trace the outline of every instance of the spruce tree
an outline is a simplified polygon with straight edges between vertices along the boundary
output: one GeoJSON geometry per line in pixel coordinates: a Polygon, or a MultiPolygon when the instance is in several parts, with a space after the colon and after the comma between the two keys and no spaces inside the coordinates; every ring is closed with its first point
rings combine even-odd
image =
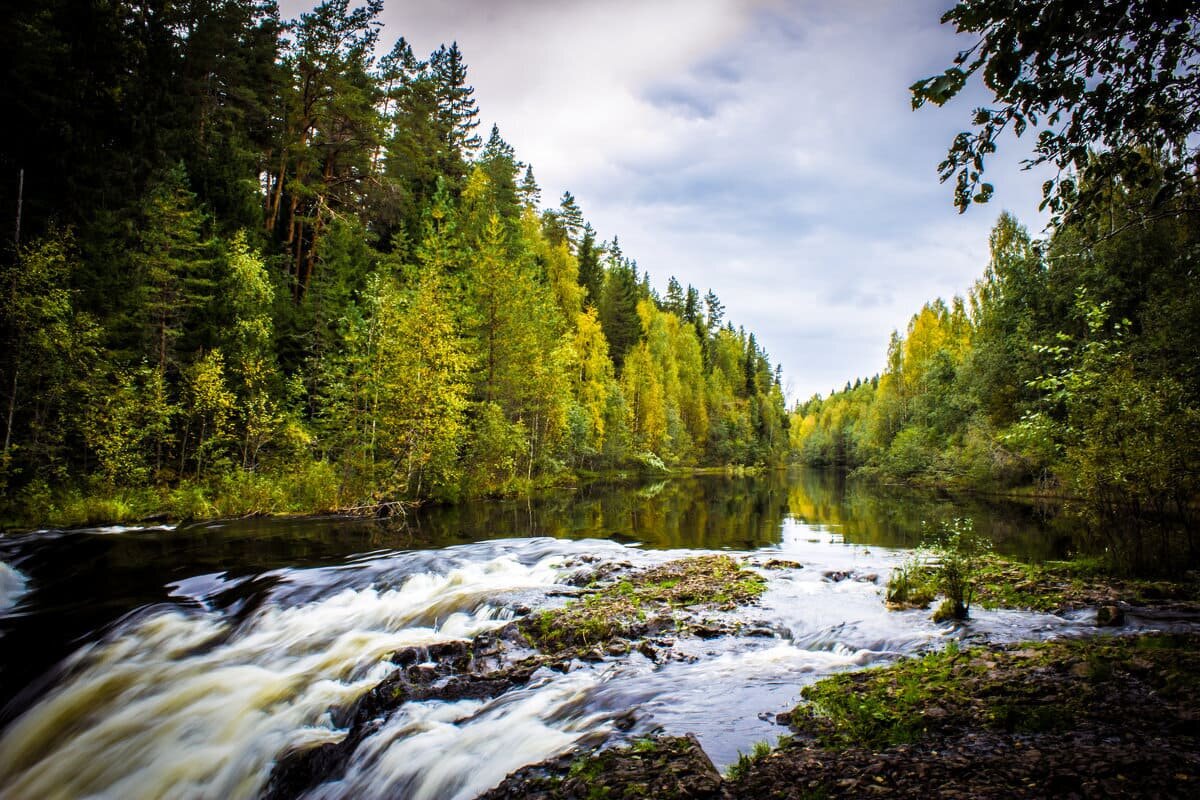
{"type": "Polygon", "coordinates": [[[596,243],[595,233],[590,224],[585,224],[578,249],[578,276],[580,285],[585,289],[584,306],[598,307],[601,300],[601,294],[604,281],[604,271],[600,259],[601,249],[596,243]]]}
{"type": "Polygon", "coordinates": [[[682,318],[689,323],[696,321],[698,317],[700,300],[698,292],[690,283],[687,287],[683,307],[682,318]]]}
{"type": "Polygon", "coordinates": [[[609,351],[618,372],[622,370],[626,355],[641,336],[641,324],[637,314],[639,291],[634,269],[628,262],[610,264],[606,274],[599,311],[602,328],[609,345],[609,351]]]}
{"type": "Polygon", "coordinates": [[[676,278],[672,275],[669,279],[666,294],[663,300],[662,308],[667,311],[683,318],[685,307],[685,299],[682,287],[676,278]]]}
{"type": "Polygon", "coordinates": [[[541,200],[541,190],[534,176],[533,170],[531,165],[527,165],[523,178],[518,191],[524,205],[528,208],[536,210],[540,204],[541,200]]]}
{"type": "Polygon", "coordinates": [[[477,104],[473,97],[474,88],[467,84],[467,68],[457,42],[453,42],[448,49],[444,44],[431,54],[429,61],[430,72],[434,81],[437,106],[437,118],[441,127],[442,143],[447,147],[451,156],[464,164],[481,144],[481,138],[473,132],[479,125],[477,104]]]}

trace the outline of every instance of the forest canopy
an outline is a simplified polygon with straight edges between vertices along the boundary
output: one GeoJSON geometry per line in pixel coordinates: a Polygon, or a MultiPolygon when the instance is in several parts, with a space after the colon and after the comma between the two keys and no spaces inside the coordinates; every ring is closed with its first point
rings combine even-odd
{"type": "Polygon", "coordinates": [[[602,241],[569,191],[545,206],[535,176],[496,127],[482,128],[464,53],[452,41],[422,58],[401,38],[388,47],[379,41],[381,4],[328,0],[294,20],[282,20],[274,3],[245,0],[86,3],[43,0],[0,11],[0,57],[10,78],[0,88],[11,119],[0,133],[0,170],[4,184],[0,380],[5,429],[0,475],[10,516],[71,521],[124,516],[165,501],[176,516],[341,508],[404,500],[513,492],[585,470],[660,469],[673,465],[780,463],[788,445],[781,379],[753,335],[729,322],[717,297],[671,278],[662,296],[616,237],[602,241]]]}

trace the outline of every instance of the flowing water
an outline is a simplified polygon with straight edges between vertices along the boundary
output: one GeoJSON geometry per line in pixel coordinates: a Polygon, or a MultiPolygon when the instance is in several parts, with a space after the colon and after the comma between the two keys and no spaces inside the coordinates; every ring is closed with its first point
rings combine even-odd
{"type": "Polygon", "coordinates": [[[1062,556],[1070,541],[1045,510],[857,486],[820,473],[800,472],[749,478],[708,476],[635,486],[593,486],[525,503],[482,503],[416,513],[405,526],[365,520],[323,519],[260,520],[192,526],[46,531],[0,539],[0,797],[253,798],[265,788],[275,761],[292,750],[342,738],[339,712],[396,669],[386,655],[403,648],[466,639],[502,626],[520,610],[561,601],[562,582],[580,558],[648,564],[715,549],[748,552],[752,563],[774,558],[799,562],[801,569],[764,570],[770,585],[759,606],[735,612],[754,635],[677,641],[677,657],[660,665],[636,653],[535,675],[531,682],[490,700],[406,703],[363,739],[343,777],[312,789],[311,797],[471,798],[500,782],[508,772],[582,744],[615,741],[653,731],[695,734],[719,768],[783,731],[774,716],[796,704],[801,687],[832,672],[882,663],[938,645],[951,637],[1008,641],[1094,631],[1088,612],[1066,617],[1018,612],[979,612],[968,626],[933,625],[927,611],[888,612],[880,595],[888,573],[936,520],[968,516],[1004,550],[1030,559],[1062,556]]]}

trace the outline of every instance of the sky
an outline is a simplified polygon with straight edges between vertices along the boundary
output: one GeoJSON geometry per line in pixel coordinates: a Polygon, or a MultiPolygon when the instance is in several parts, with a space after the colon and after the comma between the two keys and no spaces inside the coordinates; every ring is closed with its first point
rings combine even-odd
{"type": "MultiPolygon", "coordinates": [[[[988,263],[988,233],[1002,210],[1010,210],[1035,233],[1046,223],[1037,210],[1044,174],[1020,170],[1028,142],[1004,141],[986,172],[997,189],[991,203],[957,214],[950,185],[938,183],[936,168],[955,134],[968,126],[970,111],[988,99],[977,83],[945,107],[912,111],[908,85],[943,70],[970,41],[938,23],[951,0],[437,0],[385,0],[381,50],[404,35],[419,56],[457,40],[468,66],[485,138],[494,121],[521,160],[532,165],[547,204],[569,189],[602,240],[616,236],[661,293],[670,277],[719,295],[729,320],[754,332],[773,363],[781,364],[789,400],[804,399],[882,370],[889,336],[931,299],[966,293],[988,263]]],[[[285,17],[311,7],[311,3],[284,0],[285,17]]]]}

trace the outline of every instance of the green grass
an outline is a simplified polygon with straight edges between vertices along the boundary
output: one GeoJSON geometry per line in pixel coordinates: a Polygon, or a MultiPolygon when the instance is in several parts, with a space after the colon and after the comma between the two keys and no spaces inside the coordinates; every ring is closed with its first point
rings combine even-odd
{"type": "Polygon", "coordinates": [[[729,766],[725,773],[725,779],[732,781],[736,781],[745,777],[756,762],[768,756],[772,751],[771,745],[765,741],[759,741],[754,744],[751,753],[746,754],[739,752],[739,757],[737,761],[729,766]]]}

